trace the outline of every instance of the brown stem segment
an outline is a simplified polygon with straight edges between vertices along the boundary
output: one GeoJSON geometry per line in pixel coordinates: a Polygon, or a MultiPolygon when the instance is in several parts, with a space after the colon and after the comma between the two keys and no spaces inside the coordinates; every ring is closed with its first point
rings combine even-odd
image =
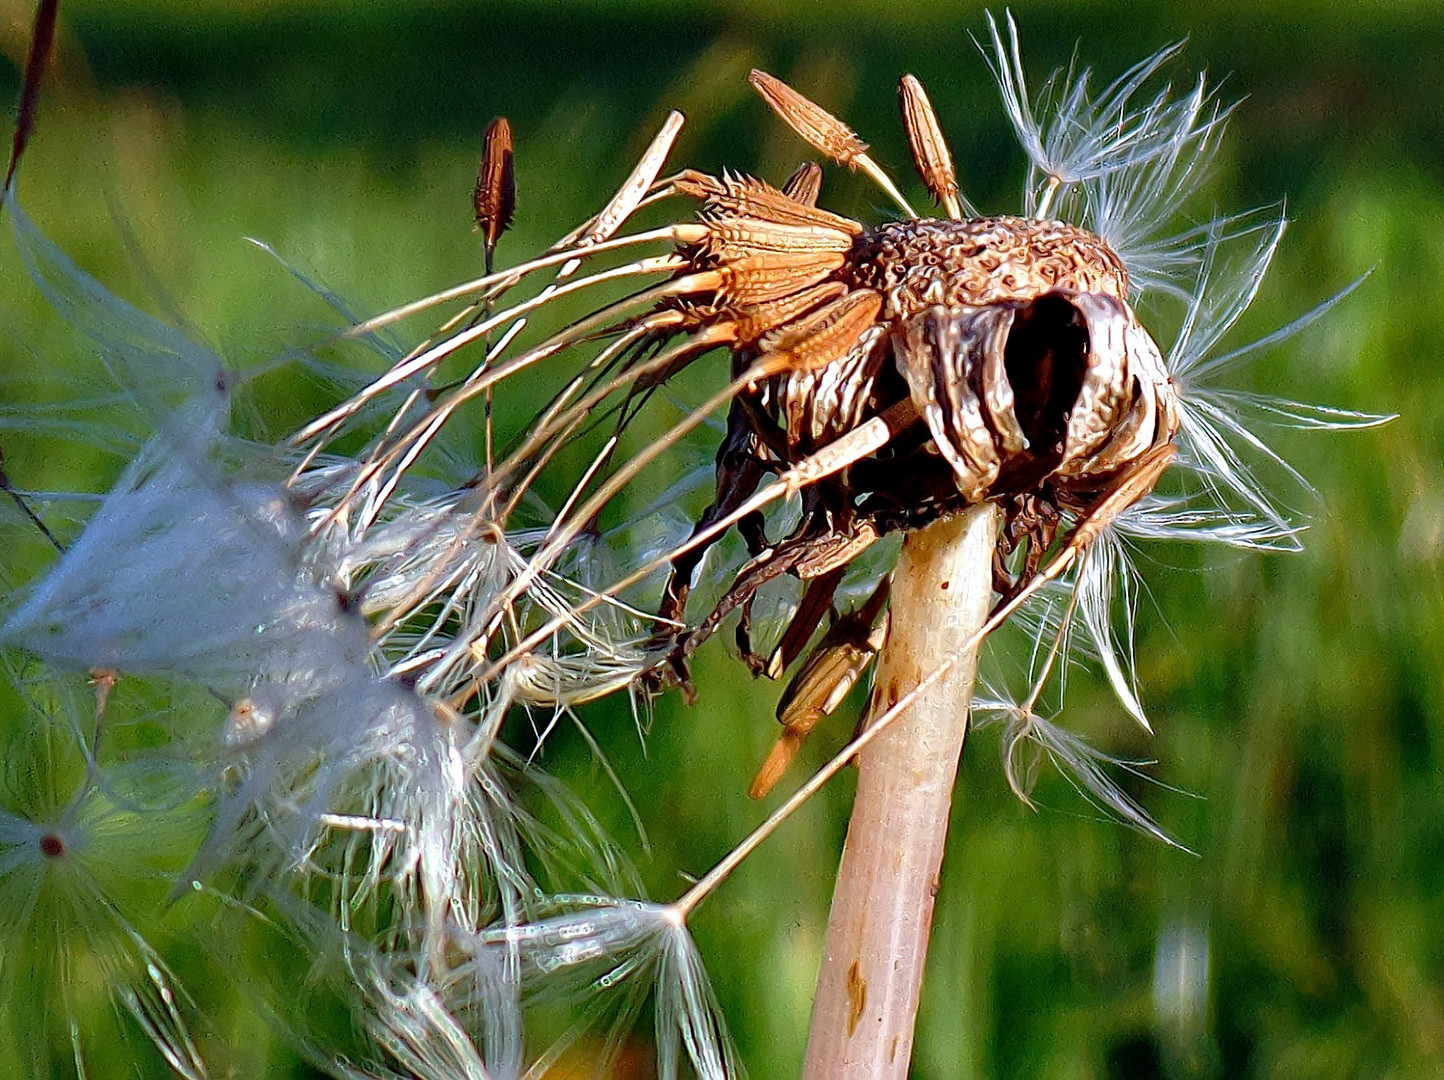
{"type": "Polygon", "coordinates": [[[948,660],[949,670],[861,754],[858,788],[836,887],[813,1012],[803,1080],[903,1080],[908,1074],[915,1019],[957,767],[967,726],[978,651],[961,649],[986,621],[992,600],[991,562],[998,528],[996,507],[986,503],[955,517],[941,520],[907,537],[893,577],[891,634],[879,662],[871,713],[881,713],[948,660]]]}

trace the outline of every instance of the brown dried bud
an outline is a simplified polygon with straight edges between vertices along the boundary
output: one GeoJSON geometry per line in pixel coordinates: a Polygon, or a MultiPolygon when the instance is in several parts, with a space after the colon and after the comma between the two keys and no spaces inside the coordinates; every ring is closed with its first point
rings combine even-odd
{"type": "Polygon", "coordinates": [[[759,219],[781,225],[822,226],[835,229],[854,237],[863,233],[863,225],[853,220],[800,202],[760,180],[744,176],[725,176],[719,180],[711,180],[721,190],[710,190],[693,180],[686,192],[706,191],[706,212],[713,214],[723,212],[759,219]]]}
{"type": "Polygon", "coordinates": [[[718,279],[717,296],[720,304],[744,307],[761,304],[787,296],[820,283],[842,267],[846,261],[845,253],[834,251],[820,251],[758,255],[734,260],[723,264],[717,268],[718,279]]]}
{"type": "Polygon", "coordinates": [[[774,745],[764,763],[759,769],[749,787],[748,796],[755,800],[763,799],[769,794],[783,776],[803,744],[805,736],[788,728],[774,745]]]}
{"type": "Polygon", "coordinates": [[[866,153],[868,147],[855,132],[840,120],[770,74],[754,69],[749,76],[749,82],[780,117],[802,138],[821,152],[840,163],[853,167],[857,159],[866,153]]]}
{"type": "Polygon", "coordinates": [[[963,216],[958,198],[959,187],[951,156],[935,113],[921,84],[912,74],[902,76],[899,86],[899,98],[903,120],[913,160],[921,178],[936,202],[941,203],[955,220],[963,216]]]}
{"type": "Polygon", "coordinates": [[[834,625],[812,651],[784,692],[777,707],[778,721],[796,734],[807,735],[821,718],[832,713],[856,684],[886,640],[889,624],[888,617],[871,607],[845,616],[834,625]]]}
{"type": "Polygon", "coordinates": [[[781,189],[785,195],[797,202],[815,208],[820,194],[823,175],[821,167],[812,162],[805,162],[790,176],[781,189]]]}
{"type": "Polygon", "coordinates": [[[512,222],[515,210],[515,187],[513,141],[509,122],[503,117],[498,117],[489,124],[484,137],[484,146],[474,193],[474,206],[476,225],[484,233],[484,240],[488,253],[494,248],[500,236],[512,222]]]}
{"type": "Polygon", "coordinates": [[[855,347],[865,331],[875,324],[882,307],[882,296],[870,290],[854,290],[781,329],[763,337],[759,342],[759,348],[778,357],[785,357],[787,370],[816,371],[841,358],[855,347]]]}

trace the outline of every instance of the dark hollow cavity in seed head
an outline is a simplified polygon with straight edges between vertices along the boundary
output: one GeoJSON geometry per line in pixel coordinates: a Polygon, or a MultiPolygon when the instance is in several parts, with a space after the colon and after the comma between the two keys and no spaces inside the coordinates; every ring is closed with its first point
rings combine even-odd
{"type": "Polygon", "coordinates": [[[1047,294],[1017,308],[1004,351],[1004,367],[1014,395],[1014,413],[1028,441],[1031,453],[1037,460],[1057,462],[1062,458],[1070,415],[1082,389],[1090,344],[1087,326],[1082,313],[1062,295],[1047,294]]]}

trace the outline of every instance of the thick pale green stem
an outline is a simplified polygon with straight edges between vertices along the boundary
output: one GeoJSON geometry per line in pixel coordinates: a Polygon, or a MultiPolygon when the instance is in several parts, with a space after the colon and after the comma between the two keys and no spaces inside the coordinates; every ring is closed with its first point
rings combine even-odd
{"type": "Polygon", "coordinates": [[[949,669],[861,753],[858,788],[836,887],[812,1019],[803,1080],[901,1080],[908,1075],[914,1025],[957,767],[967,727],[978,650],[963,649],[986,621],[991,602],[991,563],[997,531],[996,508],[986,504],[907,536],[892,581],[891,633],[879,662],[871,713],[881,713],[945,663],[949,669]]]}

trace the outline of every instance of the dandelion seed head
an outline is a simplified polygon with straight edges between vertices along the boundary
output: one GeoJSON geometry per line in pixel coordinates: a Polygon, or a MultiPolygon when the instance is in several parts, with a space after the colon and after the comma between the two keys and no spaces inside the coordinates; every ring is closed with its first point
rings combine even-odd
{"type": "Polygon", "coordinates": [[[666,1080],[679,1077],[683,1053],[699,1077],[716,1080],[742,1075],[739,1061],[704,968],[678,907],[602,896],[556,897],[557,906],[575,909],[483,935],[493,948],[516,948],[523,966],[523,986],[541,1001],[561,999],[588,1003],[586,1018],[543,1055],[542,1061],[554,1061],[590,1027],[609,1023],[605,1057],[617,1052],[617,1037],[649,993],[654,1001],[658,1075],[666,1080]]]}
{"type": "MultiPolygon", "coordinates": [[[[1245,345],[1228,345],[1231,333],[1257,297],[1287,227],[1282,212],[1261,210],[1190,221],[1193,200],[1208,181],[1234,106],[1222,101],[1203,75],[1186,80],[1178,89],[1162,80],[1182,46],[1168,45],[1098,90],[1087,67],[1055,71],[1033,95],[1025,75],[1017,25],[1009,14],[1002,23],[988,16],[988,41],[982,46],[1028,166],[1023,213],[1057,217],[1094,233],[1115,252],[1128,271],[1131,299],[1155,314],[1176,309],[1178,330],[1165,350],[1135,350],[1156,361],[1151,375],[1171,388],[1169,430],[1177,451],[1161,491],[1143,494],[1104,529],[1077,570],[1021,615],[1040,634],[1065,634],[1062,597],[1072,594],[1083,633],[1066,635],[1071,652],[1101,670],[1127,714],[1149,728],[1133,658],[1134,622],[1144,581],[1133,565],[1130,547],[1142,541],[1189,540],[1267,551],[1299,550],[1305,523],[1274,490],[1277,479],[1312,497],[1314,489],[1265,441],[1260,429],[1290,425],[1319,430],[1369,426],[1389,418],[1344,412],[1221,388],[1216,380],[1312,324],[1358,283],[1282,328],[1245,345]]],[[[1092,784],[1093,765],[1043,721],[1013,719],[1007,746],[1030,740],[1074,773],[1101,803],[1120,811],[1118,799],[1092,784]]],[[[1014,790],[1027,790],[1009,768],[1014,790]]]]}
{"type": "MultiPolygon", "coordinates": [[[[1222,389],[1216,381],[1313,322],[1331,302],[1249,345],[1227,344],[1258,292],[1285,230],[1281,214],[1191,217],[1233,110],[1203,76],[1164,84],[1179,46],[1168,46],[1104,85],[1075,65],[1029,93],[1016,25],[989,18],[986,54],[1029,169],[1019,216],[864,225],[817,208],[815,183],[784,191],[735,174],[658,176],[681,119],[674,113],[634,174],[600,213],[539,258],[356,324],[345,301],[297,273],[352,325],[339,339],[379,356],[389,369],[369,382],[336,373],[353,395],[276,447],[234,437],[236,373],[214,352],[118,301],[45,240],[12,202],[15,239],[40,289],[95,345],[123,417],[101,432],[58,413],[13,422],[85,435],[133,459],[66,552],[4,612],[0,641],[64,668],[201,685],[218,700],[204,750],[210,825],[184,880],[212,879],[243,909],[264,907],[351,1008],[364,1049],[354,1053],[300,1038],[315,1061],[340,1075],[475,1078],[521,1075],[525,1010],[560,1003],[584,1016],[528,1073],[539,1076],[591,1028],[608,1049],[651,999],[659,1075],[736,1076],[740,1066],[680,905],[644,902],[632,867],[589,810],[534,759],[557,728],[571,724],[611,770],[578,710],[605,695],[629,693],[640,729],[655,673],[685,667],[687,589],[712,606],[707,632],[739,606],[759,643],[777,649],[818,577],[837,576],[814,609],[870,602],[894,557],[895,533],[999,492],[997,460],[972,473],[971,450],[1032,454],[1028,483],[1053,500],[1043,531],[1076,526],[1129,462],[1177,448],[1166,486],[1137,496],[1018,617],[1030,654],[1026,694],[996,680],[976,700],[977,723],[1001,726],[1004,776],[1026,804],[1046,760],[1101,812],[1170,842],[1117,776],[1141,766],[1090,747],[1039,702],[1054,680],[1060,710],[1070,664],[1097,668],[1133,721],[1151,731],[1134,659],[1135,616],[1146,587],[1130,556],[1141,540],[1201,539],[1266,550],[1297,547],[1302,524],[1270,486],[1278,473],[1309,489],[1256,430],[1261,423],[1329,430],[1382,419],[1222,389]],[[901,321],[951,313],[932,345],[988,338],[995,363],[982,401],[900,354],[901,321]],[[733,350],[734,382],[653,435],[637,418],[659,389],[716,344],[733,350]],[[1077,385],[1063,394],[1006,380],[1054,370],[1051,355],[1009,356],[1003,337],[1053,303],[1078,349],[1077,385]],[[492,451],[493,399],[564,354],[577,373],[499,458],[492,451]],[[536,316],[596,288],[660,280],[549,333],[536,316]],[[656,231],[623,232],[633,209],[678,193],[702,196],[702,213],[656,231]],[[390,328],[402,318],[453,300],[460,309],[413,350],[390,328]],[[869,468],[889,484],[941,457],[944,496],[863,486],[869,468]],[[806,535],[871,499],[889,504],[854,534],[806,535]],[[690,436],[709,424],[724,432],[718,469],[696,466],[690,436]],[[1135,313],[1177,308],[1180,327],[1164,349],[1135,313]],[[500,738],[505,719],[526,713],[536,750],[525,758],[500,738]],[[970,261],[949,281],[934,269],[956,247],[975,243],[998,259],[970,261]],[[893,415],[885,394],[911,418],[875,447],[858,435],[893,415]],[[685,518],[713,478],[721,511],[692,528],[685,518]],[[456,433],[482,412],[485,450],[471,462],[456,433]],[[742,403],[773,422],[740,427],[711,418],[742,403]],[[907,426],[926,431],[897,458],[878,455],[907,426]],[[856,435],[852,458],[824,474],[825,454],[856,435]],[[1025,432],[1014,389],[1041,395],[1025,432]],[[825,544],[770,563],[796,537],[825,544]],[[726,491],[725,454],[748,457],[726,491]]],[[[202,1075],[170,974],[105,895],[97,857],[127,829],[145,781],[84,762],[83,795],[35,818],[0,809],[0,892],[33,916],[37,883],[73,873],[87,918],[110,927],[119,1001],[182,1076],[202,1075]]],[[[908,209],[851,129],[774,79],[754,76],[766,97],[815,147],[874,176],[908,209]]],[[[927,128],[925,182],[962,208],[938,130],[927,128]]],[[[487,270],[510,200],[505,176],[488,181],[487,270]]],[[[923,130],[925,95],[916,87],[911,135],[923,130]]]]}

